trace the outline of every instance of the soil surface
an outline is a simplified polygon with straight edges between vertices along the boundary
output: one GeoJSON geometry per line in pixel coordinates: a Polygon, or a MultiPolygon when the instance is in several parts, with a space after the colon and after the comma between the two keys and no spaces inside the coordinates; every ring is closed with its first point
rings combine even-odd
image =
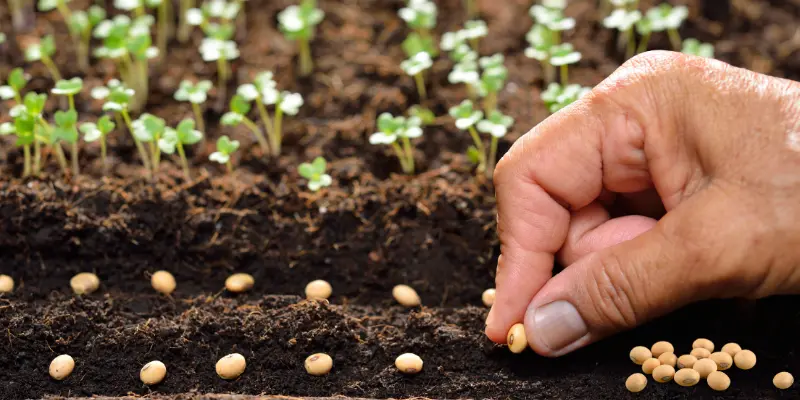
{"type": "MultiPolygon", "coordinates": [[[[489,342],[482,333],[487,311],[479,299],[483,290],[492,286],[498,248],[492,183],[474,176],[464,153],[470,141],[446,116],[447,108],[467,97],[465,89],[446,83],[451,63],[440,56],[427,79],[430,98],[421,103],[440,115],[416,147],[418,176],[404,177],[389,150],[367,144],[377,114],[387,111],[397,114],[420,102],[413,83],[398,66],[404,56],[399,46],[408,31],[396,14],[403,1],[373,0],[318,1],[327,14],[312,45],[317,72],[305,79],[295,75],[296,49],[276,31],[275,16],[290,0],[251,0],[236,33],[242,56],[233,63],[234,78],[226,90],[213,89],[205,112],[209,141],[192,149],[194,178],[187,183],[168,159],[154,182],[145,181],[130,135],[119,129],[110,139],[110,172],[104,177],[97,146],[85,145],[82,151],[83,176],[65,181],[53,162],[43,177],[21,180],[22,154],[8,139],[0,147],[0,270],[16,279],[17,291],[0,299],[0,399],[144,395],[156,399],[231,399],[204,395],[210,393],[305,396],[567,399],[672,398],[747,399],[800,398],[798,387],[780,392],[772,386],[772,376],[785,369],[800,377],[800,299],[789,297],[757,301],[722,301],[699,304],[561,359],[545,359],[527,351],[519,356],[489,342]],[[758,365],[751,371],[731,370],[732,387],[724,393],[712,392],[704,383],[692,388],[650,382],[645,392],[632,396],[624,387],[625,378],[640,369],[626,358],[631,347],[668,339],[687,354],[696,337],[709,337],[719,346],[733,340],[758,354],[758,365]],[[218,121],[234,88],[264,69],[275,72],[279,88],[302,93],[307,102],[297,116],[288,118],[283,156],[267,160],[245,128],[223,128],[218,121]],[[334,185],[315,194],[307,192],[295,166],[320,155],[327,157],[334,185]],[[243,142],[233,176],[206,160],[216,138],[226,133],[243,142]],[[217,358],[236,351],[247,357],[247,372],[234,382],[223,381],[213,372],[217,358]],[[88,270],[97,273],[103,283],[99,292],[78,298],[70,294],[69,277],[88,270]],[[155,358],[168,364],[167,380],[149,389],[137,379],[140,367],[155,358]],[[414,286],[426,306],[410,310],[397,307],[389,292],[400,282],[414,286]],[[329,303],[303,301],[299,296],[308,280],[327,279],[335,289],[329,303]],[[72,354],[78,366],[66,381],[56,382],[46,374],[51,358],[64,353],[72,354]],[[257,283],[250,292],[235,297],[222,290],[225,278],[235,271],[253,274],[257,283]],[[154,294],[148,276],[161,268],[174,273],[179,286],[170,298],[154,294]],[[335,369],[325,377],[308,376],[302,361],[316,351],[332,355],[335,369]],[[421,355],[425,367],[419,375],[405,376],[394,370],[394,358],[405,351],[421,355]]],[[[680,33],[717,44],[717,57],[733,64],[777,76],[800,79],[800,5],[795,1],[688,1],[692,16],[680,33]]],[[[481,54],[504,53],[510,81],[499,97],[500,109],[517,119],[499,151],[548,115],[539,98],[542,82],[539,66],[523,55],[530,0],[479,1],[491,34],[481,42],[481,54]]],[[[45,92],[53,85],[42,64],[23,64],[20,48],[41,33],[54,32],[59,43],[56,61],[65,76],[81,76],[90,88],[114,76],[113,64],[95,61],[88,70],[77,69],[69,36],[58,13],[38,14],[24,33],[12,31],[6,1],[0,7],[0,28],[10,39],[0,50],[0,79],[13,67],[24,65],[32,77],[29,89],[45,92]]],[[[181,79],[215,79],[215,66],[202,62],[196,50],[202,35],[196,31],[190,44],[171,43],[168,60],[152,66],[148,111],[174,124],[191,115],[191,108],[171,98],[181,79]]],[[[616,69],[622,60],[614,34],[598,26],[594,1],[572,1],[566,13],[578,20],[578,28],[565,35],[585,57],[571,72],[572,81],[592,87],[616,69]]],[[[441,0],[437,35],[457,28],[465,21],[460,0],[441,0]]],[[[85,92],[76,100],[83,120],[101,116],[100,106],[85,92]]],[[[654,36],[650,48],[668,48],[667,37],[654,36]]],[[[0,103],[0,121],[7,120],[7,105],[0,103]]],[[[73,0],[71,7],[86,5],[89,0],[73,0]]],[[[50,112],[59,105],[51,98],[50,112]]]]}

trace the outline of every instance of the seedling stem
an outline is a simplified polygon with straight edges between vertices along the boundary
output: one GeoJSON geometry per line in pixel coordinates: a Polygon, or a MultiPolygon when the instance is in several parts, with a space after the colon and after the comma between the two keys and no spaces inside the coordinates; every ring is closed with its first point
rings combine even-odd
{"type": "Polygon", "coordinates": [[[675,51],[681,51],[682,45],[682,41],[679,32],[675,29],[668,29],[668,35],[672,46],[675,51]]]}
{"type": "Polygon", "coordinates": [[[272,139],[271,150],[272,148],[272,155],[277,157],[280,153],[281,147],[281,140],[282,122],[283,112],[280,107],[276,107],[275,114],[275,118],[274,122],[275,124],[272,139]]]}
{"type": "Polygon", "coordinates": [[[28,177],[31,173],[31,158],[30,145],[24,145],[23,147],[24,159],[24,164],[23,177],[28,177]]]}
{"type": "Polygon", "coordinates": [[[480,173],[486,169],[486,161],[485,148],[483,143],[479,135],[474,126],[469,126],[468,130],[473,140],[475,147],[478,151],[479,161],[477,169],[480,173]]]}
{"type": "Polygon", "coordinates": [[[176,145],[179,155],[181,162],[181,164],[186,180],[189,181],[191,180],[190,172],[188,164],[183,147],[182,143],[178,142],[176,145]]]}
{"type": "Polygon", "coordinates": [[[191,31],[191,26],[187,22],[187,17],[186,17],[188,9],[194,8],[195,2],[194,0],[180,0],[179,8],[180,16],[179,27],[177,37],[180,42],[186,42],[189,38],[191,31]]]}
{"type": "Polygon", "coordinates": [[[309,39],[302,38],[298,40],[299,50],[299,60],[300,74],[305,77],[310,75],[313,70],[313,63],[311,55],[309,39]]]}
{"type": "Polygon", "coordinates": [[[418,73],[418,74],[414,75],[414,78],[419,95],[422,100],[426,100],[427,96],[424,79],[422,72],[418,73]]]}
{"type": "Polygon", "coordinates": [[[568,70],[568,65],[565,64],[560,66],[560,78],[562,86],[566,86],[568,83],[568,77],[569,79],[568,70]]]}
{"type": "Polygon", "coordinates": [[[198,130],[202,132],[205,132],[205,128],[203,116],[202,111],[199,104],[197,103],[192,102],[192,107],[197,123],[198,130]]]}
{"type": "Polygon", "coordinates": [[[149,157],[142,143],[136,137],[133,132],[134,132],[130,116],[126,109],[122,109],[120,112],[127,127],[132,136],[138,151],[147,175],[148,179],[152,178],[152,169],[149,157]]]}

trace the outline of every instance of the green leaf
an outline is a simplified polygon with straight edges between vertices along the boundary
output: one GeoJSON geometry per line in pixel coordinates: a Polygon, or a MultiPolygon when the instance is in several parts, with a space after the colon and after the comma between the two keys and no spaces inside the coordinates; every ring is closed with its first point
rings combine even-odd
{"type": "Polygon", "coordinates": [[[419,105],[413,105],[409,110],[409,116],[418,118],[422,121],[422,125],[425,126],[433,124],[435,122],[436,118],[435,114],[430,110],[419,105]]]}
{"type": "Polygon", "coordinates": [[[305,178],[310,180],[314,177],[315,173],[315,170],[313,166],[309,163],[303,163],[298,167],[298,171],[301,176],[305,178]]]}
{"type": "Polygon", "coordinates": [[[107,115],[105,115],[98,119],[97,123],[97,127],[103,134],[107,134],[114,130],[116,126],[112,119],[107,115]]]}
{"type": "Polygon", "coordinates": [[[478,164],[480,163],[481,155],[480,151],[475,147],[474,146],[470,146],[467,151],[467,156],[470,161],[474,164],[478,164]]]}
{"type": "Polygon", "coordinates": [[[83,82],[81,78],[77,77],[67,80],[61,80],[55,83],[55,87],[50,91],[54,94],[61,95],[74,95],[78,93],[82,90],[83,86],[83,82]]]}
{"type": "Polygon", "coordinates": [[[25,97],[23,101],[28,113],[32,115],[40,115],[44,108],[47,98],[47,94],[38,94],[34,92],[29,92],[25,97]]]}
{"type": "Polygon", "coordinates": [[[40,46],[41,52],[48,57],[52,57],[56,50],[55,42],[52,35],[48,35],[41,39],[40,46]]]}
{"type": "Polygon", "coordinates": [[[241,96],[239,95],[234,95],[230,102],[230,107],[231,111],[241,115],[246,115],[250,111],[251,107],[250,103],[241,96]]]}
{"type": "Polygon", "coordinates": [[[218,139],[216,144],[218,151],[223,153],[229,155],[235,152],[239,147],[240,143],[236,140],[231,140],[226,134],[218,139]]]}
{"type": "Polygon", "coordinates": [[[403,42],[401,46],[408,57],[411,57],[420,52],[426,52],[431,55],[432,58],[438,55],[438,49],[432,38],[424,38],[416,32],[411,32],[403,42]]]}
{"type": "Polygon", "coordinates": [[[325,159],[322,157],[316,157],[312,162],[312,166],[317,174],[321,174],[325,172],[327,163],[325,159]]]}
{"type": "Polygon", "coordinates": [[[54,118],[56,125],[61,128],[70,129],[74,128],[77,121],[77,112],[73,110],[63,111],[60,110],[55,113],[54,118]]]}
{"type": "Polygon", "coordinates": [[[96,26],[100,22],[106,18],[106,13],[105,9],[96,5],[94,5],[89,8],[88,13],[88,18],[91,26],[96,26]]]}
{"type": "Polygon", "coordinates": [[[8,79],[8,84],[13,88],[19,93],[27,84],[28,80],[22,68],[15,68],[10,72],[8,79]]]}
{"type": "Polygon", "coordinates": [[[181,121],[176,128],[177,138],[180,143],[189,145],[194,144],[200,141],[203,137],[202,133],[194,129],[195,127],[195,120],[187,118],[181,121]]]}

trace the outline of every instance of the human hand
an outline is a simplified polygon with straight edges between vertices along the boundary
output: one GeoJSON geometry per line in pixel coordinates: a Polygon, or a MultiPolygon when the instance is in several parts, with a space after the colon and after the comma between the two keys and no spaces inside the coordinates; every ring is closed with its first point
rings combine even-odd
{"type": "Polygon", "coordinates": [[[700,299],[738,297],[757,298],[775,294],[800,293],[800,84],[739,69],[719,61],[666,52],[649,52],[631,59],[585,97],[544,121],[517,141],[498,164],[494,177],[498,207],[498,230],[501,246],[496,281],[496,299],[487,319],[486,335],[495,342],[504,343],[510,326],[524,320],[529,346],[544,356],[559,356],[700,299]],[[605,206],[624,201],[631,215],[611,219],[605,206]],[[552,277],[555,256],[567,268],[552,277]]]}

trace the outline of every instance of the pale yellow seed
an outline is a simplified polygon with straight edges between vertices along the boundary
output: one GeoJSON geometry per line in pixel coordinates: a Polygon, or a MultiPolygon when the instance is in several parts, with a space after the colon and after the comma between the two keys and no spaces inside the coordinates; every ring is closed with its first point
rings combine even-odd
{"type": "Polygon", "coordinates": [[[711,354],[709,358],[714,361],[717,365],[719,371],[728,370],[733,364],[733,357],[726,352],[719,351],[721,352],[716,352],[711,354]]]}
{"type": "Polygon", "coordinates": [[[654,369],[652,375],[654,380],[658,382],[663,383],[670,382],[673,378],[675,374],[675,369],[671,366],[662,364],[654,369]]]}
{"type": "Polygon", "coordinates": [[[304,365],[307,372],[311,375],[317,376],[321,376],[327,374],[332,368],[333,362],[332,358],[328,355],[324,353],[316,353],[306,358],[304,365]]]}
{"type": "Polygon", "coordinates": [[[697,360],[696,356],[690,355],[682,355],[677,359],[676,364],[676,368],[680,369],[687,368],[692,368],[692,367],[697,360]]]}
{"type": "Polygon", "coordinates": [[[151,361],[143,366],[140,372],[140,380],[146,385],[155,385],[163,381],[166,375],[167,371],[166,366],[160,361],[151,361]]]}
{"type": "Polygon", "coordinates": [[[748,370],[754,367],[756,363],[756,355],[752,351],[748,350],[740,350],[734,357],[734,362],[737,367],[743,370],[748,370]]]}
{"type": "Polygon", "coordinates": [[[670,352],[668,353],[664,353],[659,356],[658,359],[662,365],[669,365],[673,367],[675,367],[677,361],[677,357],[674,353],[670,352]]]}
{"type": "Polygon", "coordinates": [[[56,357],[52,360],[49,369],[49,373],[51,377],[55,379],[60,381],[66,379],[72,372],[75,366],[74,359],[70,355],[64,354],[56,357]]]}
{"type": "Polygon", "coordinates": [[[625,384],[627,389],[631,392],[636,393],[641,392],[646,387],[647,383],[647,379],[644,374],[638,373],[634,373],[628,377],[625,384]]]}
{"type": "Polygon", "coordinates": [[[525,334],[524,324],[518,323],[511,327],[507,335],[507,343],[508,347],[512,353],[520,353],[524,351],[528,346],[526,333],[525,334]]]}
{"type": "Polygon", "coordinates": [[[712,372],[717,371],[717,365],[714,361],[709,358],[699,359],[691,368],[698,372],[701,378],[707,378],[712,372]]]}
{"type": "Polygon", "coordinates": [[[402,305],[408,307],[413,307],[421,305],[421,300],[419,296],[415,290],[410,286],[401,284],[394,287],[392,291],[392,294],[396,301],[402,305]]]}
{"type": "Polygon", "coordinates": [[[681,386],[687,387],[696,385],[700,379],[700,374],[693,369],[689,368],[683,368],[676,372],[674,376],[674,381],[681,386]]]}
{"type": "Polygon", "coordinates": [[[496,291],[494,288],[490,288],[485,290],[482,295],[482,300],[484,305],[491,308],[494,303],[496,295],[496,291]]]}
{"type": "Polygon", "coordinates": [[[173,275],[169,271],[161,270],[154,273],[151,277],[151,284],[154,289],[159,292],[168,295],[172,293],[176,288],[176,281],[173,275]]]}
{"type": "Polygon", "coordinates": [[[773,385],[779,389],[787,389],[791,387],[794,383],[794,379],[792,375],[788,372],[781,372],[777,374],[773,379],[773,385]]]}
{"type": "Polygon", "coordinates": [[[708,375],[707,380],[709,387],[716,391],[723,391],[728,389],[731,382],[729,377],[724,372],[718,371],[714,371],[708,375]]]}
{"type": "Polygon", "coordinates": [[[659,341],[654,344],[651,349],[652,356],[657,358],[661,356],[662,354],[667,353],[674,353],[674,346],[670,342],[664,341],[659,341]]]}
{"type": "Polygon", "coordinates": [[[648,359],[652,358],[652,354],[650,350],[643,346],[636,346],[629,352],[629,357],[634,363],[638,365],[642,365],[648,359]]]}
{"type": "Polygon", "coordinates": [[[415,354],[411,353],[404,353],[397,357],[395,361],[395,365],[397,369],[403,373],[410,374],[415,374],[421,371],[423,367],[423,362],[421,358],[415,354]]]}
{"type": "Polygon", "coordinates": [[[699,348],[703,348],[709,351],[709,353],[713,352],[714,350],[714,343],[708,339],[704,338],[699,338],[694,341],[692,345],[693,350],[694,349],[699,348]]]}
{"type": "Polygon", "coordinates": [[[216,364],[216,373],[222,378],[228,380],[234,379],[240,376],[244,371],[246,367],[246,360],[240,353],[233,353],[221,358],[216,364]]]}
{"type": "Polygon", "coordinates": [[[332,288],[331,284],[324,280],[314,280],[306,285],[305,292],[306,298],[311,299],[327,299],[331,296],[332,292],[332,288]]]}
{"type": "Polygon", "coordinates": [[[237,273],[230,276],[226,279],[225,286],[228,291],[235,293],[239,293],[247,291],[253,287],[255,282],[253,277],[249,274],[245,273],[237,273]]]}
{"type": "Polygon", "coordinates": [[[642,371],[646,374],[652,374],[653,370],[661,364],[659,360],[655,358],[651,358],[647,360],[642,364],[642,371]]]}
{"type": "Polygon", "coordinates": [[[698,359],[708,358],[709,357],[711,353],[707,349],[703,348],[694,348],[691,352],[690,354],[698,359]]]}
{"type": "Polygon", "coordinates": [[[1,275],[0,276],[0,293],[9,293],[13,291],[14,287],[14,282],[13,280],[10,276],[3,274],[1,275]]]}
{"type": "Polygon", "coordinates": [[[739,344],[735,343],[727,343],[722,347],[721,351],[727,353],[733,357],[740,351],[742,350],[741,346],[739,344]]]}
{"type": "Polygon", "coordinates": [[[70,281],[70,285],[74,293],[79,295],[92,293],[98,289],[100,284],[100,281],[97,275],[93,273],[83,272],[75,275],[70,281]]]}

